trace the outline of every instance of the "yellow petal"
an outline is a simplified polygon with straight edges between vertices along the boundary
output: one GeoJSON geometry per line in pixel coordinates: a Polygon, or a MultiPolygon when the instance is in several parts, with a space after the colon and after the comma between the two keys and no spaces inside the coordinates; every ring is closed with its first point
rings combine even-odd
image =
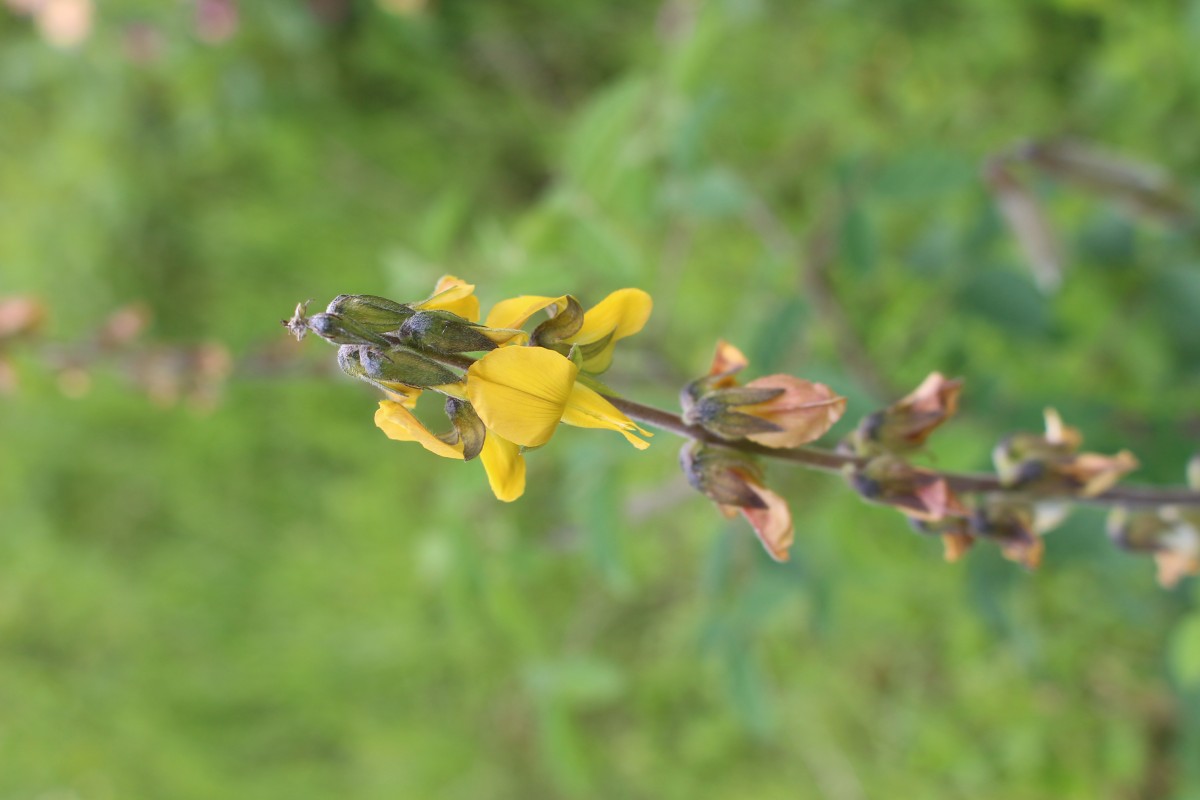
{"type": "Polygon", "coordinates": [[[566,305],[566,297],[519,296],[499,302],[492,308],[487,317],[486,326],[490,328],[505,329],[513,329],[520,328],[531,316],[553,305],[566,305]]]}
{"type": "Polygon", "coordinates": [[[530,447],[543,445],[552,437],[566,407],[579,369],[570,360],[549,349],[526,347],[510,347],[492,351],[471,366],[467,375],[467,396],[487,427],[516,444],[530,447]]]}
{"type": "Polygon", "coordinates": [[[601,340],[611,333],[614,341],[633,335],[643,328],[651,312],[653,303],[649,294],[639,289],[627,288],[613,292],[598,304],[585,313],[583,325],[578,333],[570,340],[575,344],[589,344],[601,340]]]}
{"type": "Polygon", "coordinates": [[[416,310],[442,310],[451,312],[472,322],[477,322],[480,314],[480,304],[474,293],[475,285],[467,283],[452,275],[446,275],[439,279],[432,296],[425,301],[412,305],[416,310]]]}
{"type": "Polygon", "coordinates": [[[498,346],[524,344],[528,341],[529,335],[524,331],[516,329],[496,329],[485,327],[476,329],[498,346]]]}
{"type": "Polygon", "coordinates": [[[375,423],[389,438],[399,441],[415,441],[431,452],[442,457],[463,460],[463,446],[461,442],[454,446],[446,444],[431,433],[404,405],[388,400],[379,402],[379,407],[375,415],[375,423]]]}
{"type": "Polygon", "coordinates": [[[422,390],[394,383],[380,382],[380,385],[384,387],[389,399],[411,410],[415,408],[417,402],[422,394],[422,390]]]}
{"type": "Polygon", "coordinates": [[[579,383],[575,383],[562,418],[563,423],[577,427],[606,429],[618,431],[633,445],[640,450],[646,449],[650,444],[642,439],[638,435],[649,437],[653,435],[636,424],[595,391],[579,383]]]}
{"type": "Polygon", "coordinates": [[[451,397],[454,397],[461,400],[468,401],[466,386],[464,381],[455,381],[457,382],[429,387],[430,389],[451,397]]]}
{"type": "Polygon", "coordinates": [[[493,493],[500,501],[509,502],[517,499],[524,493],[526,480],[526,465],[518,445],[503,438],[493,431],[488,430],[480,457],[493,493]]]}
{"type": "Polygon", "coordinates": [[[586,354],[582,366],[583,371],[595,373],[603,372],[610,366],[615,342],[636,333],[643,328],[652,310],[653,302],[649,294],[639,289],[627,288],[614,292],[585,313],[583,324],[579,332],[567,341],[583,346],[604,342],[598,351],[586,354]]]}

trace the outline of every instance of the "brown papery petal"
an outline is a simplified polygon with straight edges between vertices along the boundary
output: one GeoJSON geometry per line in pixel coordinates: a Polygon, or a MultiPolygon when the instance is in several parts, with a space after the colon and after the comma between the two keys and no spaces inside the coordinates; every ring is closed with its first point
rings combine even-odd
{"type": "Polygon", "coordinates": [[[784,393],[766,402],[738,408],[742,412],[763,418],[780,427],[781,431],[750,434],[747,438],[759,444],[774,448],[786,448],[797,447],[815,440],[825,434],[845,413],[846,400],[825,385],[782,374],[777,374],[755,379],[746,386],[752,389],[782,389],[784,393]]]}

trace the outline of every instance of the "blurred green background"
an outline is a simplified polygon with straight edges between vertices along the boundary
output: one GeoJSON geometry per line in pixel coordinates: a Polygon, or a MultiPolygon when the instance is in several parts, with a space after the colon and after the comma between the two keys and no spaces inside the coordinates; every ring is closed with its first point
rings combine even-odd
{"type": "Polygon", "coordinates": [[[642,286],[657,299],[650,326],[620,347],[608,382],[635,399],[670,407],[682,381],[703,371],[718,336],[744,347],[759,374],[782,370],[829,383],[852,399],[835,436],[936,369],[965,377],[964,412],[934,443],[938,467],[986,470],[991,443],[1010,430],[1039,428],[1041,407],[1054,404],[1102,453],[1129,446],[1145,463],[1135,480],[1178,484],[1200,428],[1200,236],[1017,165],[1062,244],[1062,289],[1042,293],[979,168],[1022,138],[1069,136],[1165,169],[1189,196],[1200,183],[1200,2],[1097,0],[669,0],[665,3],[310,0],[306,3],[163,2],[8,0],[0,8],[0,294],[40,298],[50,314],[40,337],[6,346],[19,385],[0,398],[0,798],[1038,798],[1200,797],[1200,622],[1192,581],[1169,593],[1155,587],[1152,564],[1109,547],[1099,511],[1080,512],[1050,539],[1043,569],[1031,575],[982,546],[954,566],[892,511],[863,505],[835,478],[773,467],[771,482],[792,500],[798,535],[790,564],[771,564],[741,521],[726,522],[682,481],[669,433],[639,454],[613,434],[567,429],[529,458],[529,492],[512,506],[494,502],[477,465],[458,465],[386,439],[372,424],[373,392],[329,371],[335,352],[321,341],[288,342],[278,324],[298,300],[361,292],[417,301],[445,271],[476,281],[484,305],[515,294],[577,293],[587,306],[619,286],[642,286]],[[222,393],[179,403],[136,360],[97,354],[86,345],[116,308],[146,308],[154,347],[209,346],[233,359],[222,393]],[[825,246],[828,269],[814,273],[812,252],[825,246]]]}

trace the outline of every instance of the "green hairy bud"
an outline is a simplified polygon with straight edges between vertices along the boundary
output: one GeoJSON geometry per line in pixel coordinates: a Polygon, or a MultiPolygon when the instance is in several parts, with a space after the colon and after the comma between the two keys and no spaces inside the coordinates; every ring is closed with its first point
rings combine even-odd
{"type": "Polygon", "coordinates": [[[482,327],[448,311],[434,310],[414,313],[400,328],[398,333],[402,340],[412,343],[421,349],[447,354],[493,350],[497,345],[483,333],[482,327]]]}
{"type": "Polygon", "coordinates": [[[339,295],[327,306],[326,313],[338,315],[344,319],[351,321],[360,328],[379,334],[391,333],[399,329],[407,319],[416,312],[408,306],[382,297],[371,295],[339,295]]]}
{"type": "Polygon", "coordinates": [[[446,367],[418,353],[403,347],[392,347],[385,352],[375,348],[363,347],[360,351],[360,360],[366,374],[370,379],[383,383],[394,383],[415,388],[427,388],[456,382],[461,378],[458,374],[446,367]]]}

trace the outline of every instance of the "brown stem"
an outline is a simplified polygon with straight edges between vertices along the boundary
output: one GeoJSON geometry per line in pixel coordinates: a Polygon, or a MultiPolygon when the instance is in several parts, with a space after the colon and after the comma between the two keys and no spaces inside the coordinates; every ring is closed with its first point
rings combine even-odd
{"type": "MultiPolygon", "coordinates": [[[[868,459],[817,448],[804,447],[785,449],[768,448],[745,440],[733,441],[722,439],[701,427],[686,424],[679,415],[615,396],[605,395],[607,400],[632,419],[708,444],[751,454],[799,464],[811,469],[834,473],[864,465],[868,459]]],[[[1057,498],[1040,495],[1032,499],[1045,501],[1058,499],[1101,506],[1129,506],[1152,507],[1168,505],[1200,505],[1200,492],[1179,488],[1165,488],[1134,486],[1115,487],[1094,497],[1083,498],[1068,496],[1057,498]]],[[[965,494],[1001,492],[1018,495],[1019,491],[1003,485],[996,476],[987,474],[937,472],[952,491],[965,494]]]]}

